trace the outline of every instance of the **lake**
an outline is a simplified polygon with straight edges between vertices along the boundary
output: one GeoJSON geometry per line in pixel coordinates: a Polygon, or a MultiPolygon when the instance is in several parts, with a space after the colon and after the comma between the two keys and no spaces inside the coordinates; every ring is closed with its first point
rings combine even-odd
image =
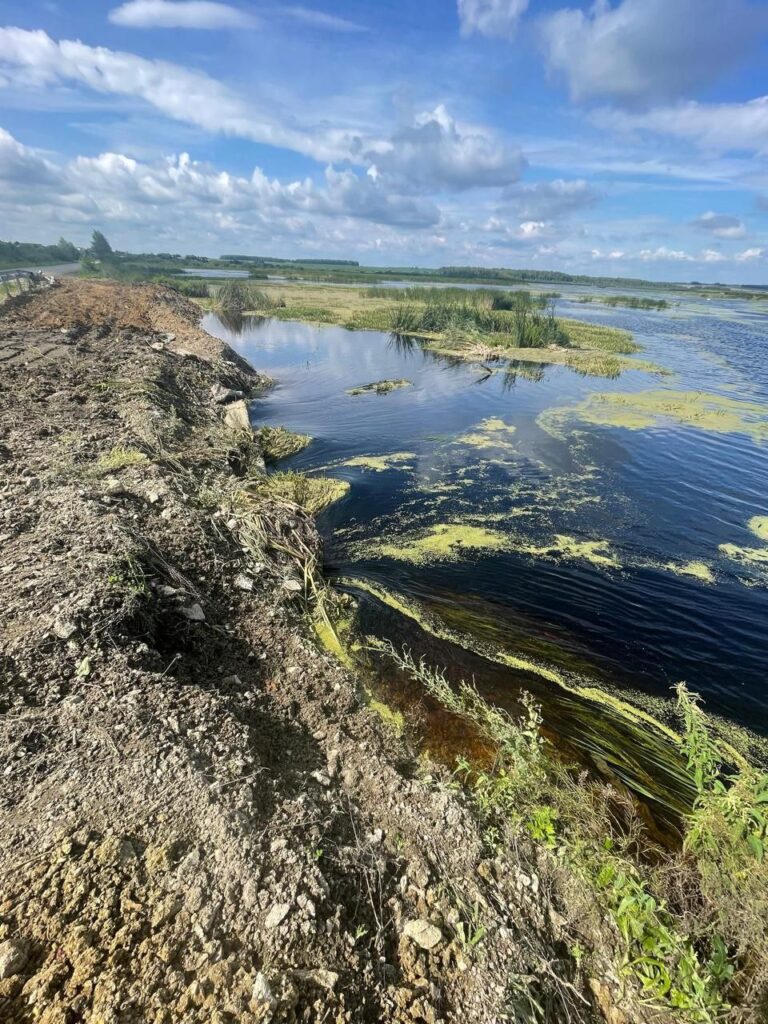
{"type": "Polygon", "coordinates": [[[682,680],[701,695],[709,712],[768,737],[766,613],[768,609],[768,540],[755,535],[755,517],[768,516],[768,447],[758,434],[768,415],[768,318],[762,305],[687,299],[669,310],[651,313],[558,299],[557,313],[628,329],[645,350],[639,355],[673,372],[670,377],[629,370],[616,380],[580,376],[567,368],[534,364],[483,366],[437,358],[411,339],[248,317],[234,330],[210,313],[202,324],[279,382],[252,406],[253,424],[279,424],[314,437],[312,445],[280,467],[338,476],[351,482],[350,494],[321,517],[328,577],[360,599],[360,628],[410,646],[457,677],[474,678],[484,693],[513,710],[522,687],[541,701],[548,733],[609,776],[620,778],[648,800],[682,810],[691,791],[663,725],[670,724],[671,686],[682,680]],[[722,418],[700,423],[660,412],[647,422],[618,425],[593,414],[594,394],[627,396],[646,391],[678,396],[702,390],[723,400],[722,418]],[[348,395],[346,389],[386,378],[411,380],[413,386],[383,394],[348,395]],[[623,697],[642,714],[632,717],[621,709],[623,697]]]}

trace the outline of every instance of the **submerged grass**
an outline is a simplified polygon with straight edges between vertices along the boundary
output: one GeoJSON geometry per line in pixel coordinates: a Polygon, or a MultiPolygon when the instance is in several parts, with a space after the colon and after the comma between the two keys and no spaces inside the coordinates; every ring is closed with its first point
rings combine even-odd
{"type": "Polygon", "coordinates": [[[478,814],[485,821],[487,840],[500,858],[524,841],[533,842],[552,863],[580,889],[583,909],[571,925],[581,941],[588,907],[597,908],[601,925],[586,938],[603,955],[612,949],[615,969],[641,1005],[684,1024],[716,1024],[724,1019],[762,1021],[768,989],[768,944],[764,919],[768,911],[768,777],[747,765],[725,772],[718,742],[710,733],[696,699],[681,685],[676,690],[681,729],[679,745],[697,795],[694,806],[684,825],[684,844],[679,852],[662,851],[651,841],[628,800],[615,790],[586,778],[562,761],[542,738],[540,710],[531,698],[523,699],[524,713],[518,720],[486,702],[470,684],[450,685],[444,674],[387,643],[373,640],[372,644],[393,660],[450,713],[467,722],[495,752],[490,762],[472,763],[464,756],[457,760],[456,775],[472,797],[478,814]]]}
{"type": "Polygon", "coordinates": [[[413,386],[412,382],[406,379],[387,379],[346,389],[347,395],[356,396],[366,394],[387,394],[395,390],[413,386]]]}

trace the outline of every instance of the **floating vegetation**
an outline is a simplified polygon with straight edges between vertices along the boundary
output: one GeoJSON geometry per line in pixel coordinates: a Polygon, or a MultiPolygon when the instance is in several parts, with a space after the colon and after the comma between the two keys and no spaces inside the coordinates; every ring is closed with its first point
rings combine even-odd
{"type": "Polygon", "coordinates": [[[392,469],[403,469],[408,468],[405,464],[410,462],[416,458],[416,454],[411,452],[397,452],[379,456],[367,455],[355,456],[343,462],[341,465],[371,470],[375,472],[381,472],[392,469]]]}
{"type": "Polygon", "coordinates": [[[284,499],[302,507],[311,514],[315,515],[334,502],[344,497],[350,491],[350,484],[344,481],[326,477],[309,477],[301,473],[288,471],[270,474],[259,480],[256,486],[260,493],[284,499]]]}
{"type": "Polygon", "coordinates": [[[663,567],[667,570],[677,575],[692,577],[706,583],[713,583],[715,579],[714,572],[706,562],[694,560],[683,563],[668,563],[663,567]]]}
{"type": "Polygon", "coordinates": [[[768,438],[768,404],[739,400],[715,394],[696,391],[650,390],[633,393],[594,393],[575,406],[547,409],[536,419],[540,426],[554,436],[562,438],[570,419],[576,419],[590,424],[636,430],[658,427],[667,422],[706,431],[721,433],[744,433],[759,442],[768,438]]]}
{"type": "Polygon", "coordinates": [[[595,301],[611,307],[624,306],[630,308],[648,310],[662,310],[670,307],[670,303],[665,299],[660,299],[627,295],[611,295],[607,296],[585,295],[575,300],[582,304],[589,304],[595,301]]]}
{"type": "Polygon", "coordinates": [[[365,394],[387,394],[395,390],[413,386],[412,382],[406,379],[390,380],[385,380],[387,379],[351,388],[346,390],[347,395],[355,396],[365,394]]]}
{"type": "MultiPolygon", "coordinates": [[[[719,550],[728,558],[745,563],[761,566],[768,565],[768,544],[763,547],[745,547],[730,543],[719,544],[719,550]]],[[[768,516],[755,516],[750,519],[747,525],[749,530],[759,539],[768,542],[768,516]]]]}
{"type": "Polygon", "coordinates": [[[563,534],[557,534],[551,543],[539,546],[530,544],[516,545],[516,550],[533,556],[571,560],[585,560],[599,567],[620,568],[621,564],[617,557],[610,548],[609,542],[602,540],[583,540],[563,534]]]}
{"type": "Polygon", "coordinates": [[[517,427],[505,423],[501,418],[491,417],[483,420],[472,430],[455,438],[453,443],[466,445],[478,448],[490,448],[515,450],[506,438],[515,433],[517,427]]]}
{"type": "Polygon", "coordinates": [[[265,426],[256,431],[256,436],[259,442],[265,459],[269,461],[276,461],[293,455],[304,449],[312,440],[311,436],[292,432],[281,426],[275,427],[265,426]]]}
{"type": "Polygon", "coordinates": [[[404,538],[399,544],[382,542],[365,545],[366,553],[419,564],[435,561],[454,560],[461,558],[470,551],[491,550],[500,550],[508,547],[508,538],[503,532],[457,523],[445,523],[431,526],[424,535],[411,538],[404,538]]]}

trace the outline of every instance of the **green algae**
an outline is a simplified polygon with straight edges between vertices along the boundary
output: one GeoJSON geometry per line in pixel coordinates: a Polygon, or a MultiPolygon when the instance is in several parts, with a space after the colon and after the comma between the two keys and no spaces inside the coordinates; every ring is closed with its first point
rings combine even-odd
{"type": "MultiPolygon", "coordinates": [[[[763,566],[768,564],[768,545],[761,547],[752,547],[740,546],[733,543],[719,544],[719,549],[727,558],[751,565],[763,566]]],[[[754,516],[747,523],[748,528],[759,540],[768,541],[768,516],[754,516]]]]}
{"type": "Polygon", "coordinates": [[[392,469],[402,469],[407,467],[403,464],[410,462],[416,458],[416,454],[411,452],[396,452],[380,456],[368,455],[357,456],[344,461],[342,465],[351,467],[371,470],[375,472],[381,472],[392,469]]]}
{"type": "Polygon", "coordinates": [[[490,448],[510,450],[514,450],[513,445],[506,439],[516,432],[516,427],[507,423],[499,417],[490,417],[483,420],[472,430],[455,438],[453,443],[466,445],[471,447],[483,449],[490,448]]]}
{"type": "Polygon", "coordinates": [[[715,579],[713,571],[707,563],[697,560],[694,560],[683,563],[667,563],[663,568],[677,575],[691,577],[695,578],[705,583],[713,583],[715,579]]]}
{"type": "Polygon", "coordinates": [[[748,523],[748,528],[760,539],[768,542],[768,516],[755,516],[750,519],[748,523]]]}
{"type": "Polygon", "coordinates": [[[537,421],[541,427],[554,436],[562,438],[570,420],[575,419],[598,426],[618,427],[630,430],[642,430],[669,423],[715,433],[743,433],[759,442],[768,438],[768,405],[699,391],[680,391],[659,389],[632,393],[594,393],[575,406],[551,408],[540,414],[537,421]]]}
{"type": "Polygon", "coordinates": [[[364,394],[387,394],[395,390],[413,386],[412,382],[406,379],[402,379],[392,380],[386,379],[364,385],[346,389],[346,393],[352,396],[356,396],[364,394]]]}
{"type": "Polygon", "coordinates": [[[486,550],[501,550],[508,546],[508,537],[499,531],[454,522],[432,525],[423,535],[404,539],[399,543],[382,543],[366,545],[367,551],[374,554],[416,564],[422,564],[434,561],[455,560],[464,556],[466,552],[486,550]]]}
{"type": "Polygon", "coordinates": [[[584,540],[563,534],[556,534],[551,543],[545,545],[523,544],[516,545],[516,551],[537,557],[560,558],[568,560],[585,560],[599,567],[616,568],[621,568],[621,564],[618,558],[612,551],[608,542],[604,540],[584,540]]]}

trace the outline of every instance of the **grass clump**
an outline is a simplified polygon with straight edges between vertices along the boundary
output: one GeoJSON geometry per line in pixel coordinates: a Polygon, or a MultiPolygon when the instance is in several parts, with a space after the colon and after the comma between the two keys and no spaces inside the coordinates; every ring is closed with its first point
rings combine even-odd
{"type": "Polygon", "coordinates": [[[629,798],[564,764],[543,738],[541,712],[530,697],[522,697],[522,715],[517,719],[487,703],[473,687],[463,682],[454,687],[443,674],[388,643],[374,640],[371,645],[391,658],[449,712],[462,719],[492,752],[481,764],[458,758],[455,774],[470,793],[497,856],[518,860],[521,839],[542,848],[584,902],[574,912],[581,945],[586,934],[600,957],[612,957],[615,969],[638,1001],[665,1018],[688,1024],[716,1024],[721,1021],[762,1021],[768,995],[768,777],[746,764],[724,770],[722,755],[695,697],[682,685],[677,688],[677,705],[682,727],[680,746],[697,796],[682,826],[685,839],[680,850],[661,850],[648,836],[629,798]],[[583,930],[586,908],[597,909],[598,929],[583,930]]]}
{"type": "Polygon", "coordinates": [[[214,305],[217,310],[229,315],[241,315],[248,311],[272,312],[285,306],[284,300],[257,287],[253,283],[246,280],[227,280],[216,289],[214,305]]]}
{"type": "Polygon", "coordinates": [[[655,298],[626,295],[611,295],[607,296],[585,295],[576,300],[582,304],[588,304],[596,302],[612,307],[622,306],[629,308],[647,310],[663,310],[669,308],[671,304],[668,300],[655,298]]]}
{"type": "Polygon", "coordinates": [[[272,462],[295,455],[309,445],[312,439],[310,435],[295,433],[281,426],[274,427],[265,426],[256,431],[255,435],[266,461],[272,462]]]}
{"type": "Polygon", "coordinates": [[[257,485],[260,493],[292,502],[302,508],[311,515],[316,515],[331,504],[342,498],[348,493],[350,486],[348,482],[326,477],[309,477],[301,473],[289,471],[270,474],[262,479],[257,485]]]}
{"type": "Polygon", "coordinates": [[[148,462],[146,454],[135,448],[120,445],[116,445],[107,453],[100,456],[96,464],[96,472],[100,475],[119,471],[130,466],[148,462]]]}

